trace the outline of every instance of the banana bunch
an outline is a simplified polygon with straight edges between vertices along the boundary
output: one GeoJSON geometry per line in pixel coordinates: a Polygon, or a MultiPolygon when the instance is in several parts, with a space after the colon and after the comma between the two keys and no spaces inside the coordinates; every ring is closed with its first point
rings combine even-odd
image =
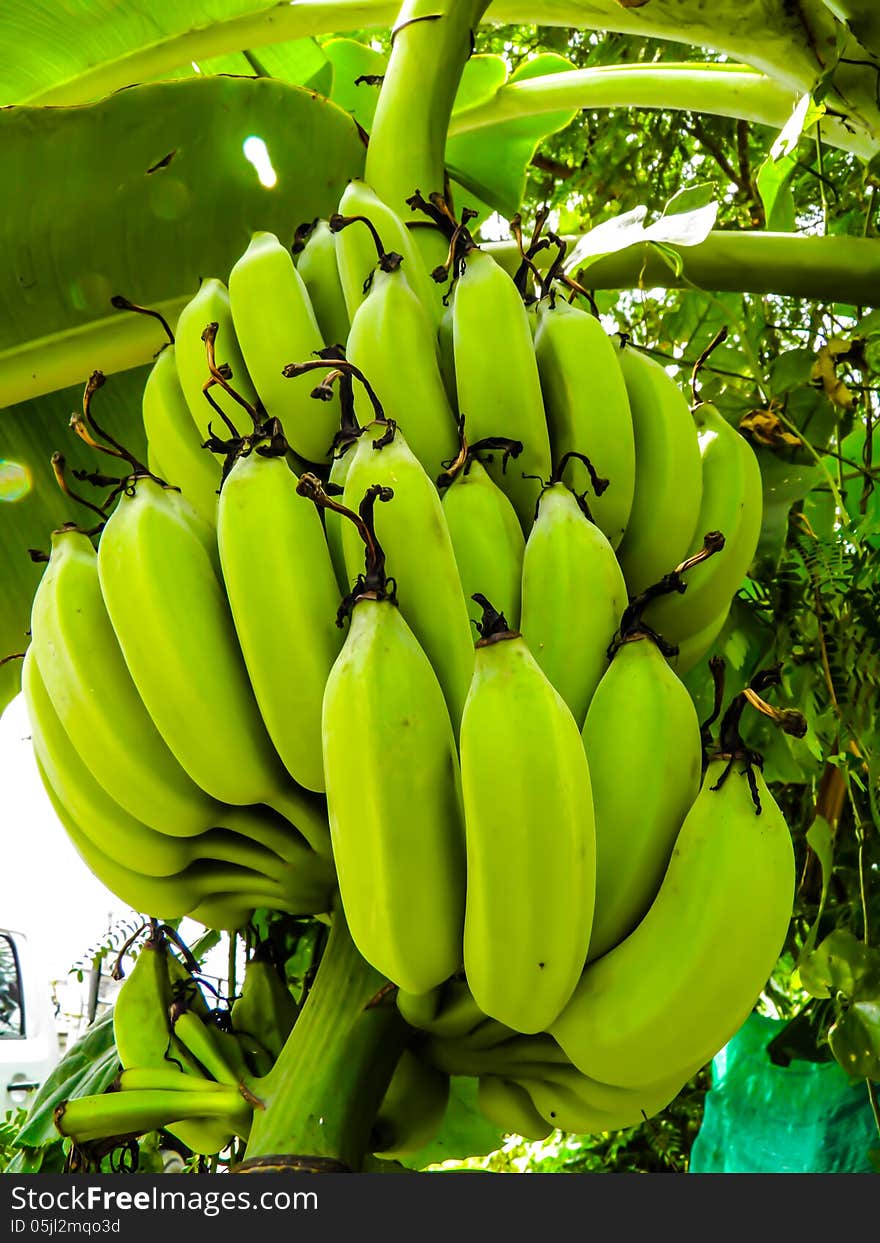
{"type": "MultiPolygon", "coordinates": [[[[683,678],[711,649],[756,551],[762,511],[761,471],[750,445],[710,402],[691,403],[663,366],[573,301],[579,291],[556,259],[542,277],[532,259],[549,242],[537,231],[515,275],[499,267],[439,195],[409,200],[448,249],[446,262],[430,272],[411,227],[363,181],[351,180],[329,218],[305,223],[291,240],[257,230],[230,271],[207,275],[184,308],[144,387],[145,466],[100,430],[91,408],[101,381],[93,377],[73,431],[120,467],[103,504],[86,503],[99,524],[57,529],[33,605],[23,682],[40,772],[62,824],[89,867],[122,899],[157,920],[189,915],[214,928],[240,929],[258,908],[329,918],[341,906],[359,953],[395,987],[398,1008],[415,1033],[374,1126],[376,1152],[397,1155],[421,1146],[442,1117],[451,1073],[476,1075],[485,1116],[527,1135],[628,1126],[664,1108],[755,1003],[784,938],[792,901],[791,840],[754,759],[729,720],[711,756],[683,678]],[[740,928],[735,962],[721,947],[732,926],[740,928]]],[[[297,1015],[284,981],[262,951],[252,956],[226,1032],[169,996],[173,966],[156,971],[161,1054],[125,1064],[118,1098],[148,1070],[158,1091],[169,1075],[193,1076],[217,1137],[246,1127],[239,1085],[268,1072],[297,1015]]]]}
{"type": "Polygon", "coordinates": [[[198,1155],[216,1155],[249,1134],[256,1082],[236,1037],[216,1025],[198,983],[186,965],[174,955],[160,926],[154,923],[117,995],[113,1013],[114,1034],[121,1070],[106,1093],[63,1101],[55,1111],[56,1129],[78,1146],[138,1136],[159,1129],[168,1131],[198,1155]]]}
{"type": "MultiPolygon", "coordinates": [[[[31,640],[23,666],[23,688],[37,762],[50,798],[72,842],[91,870],[124,902],[157,918],[172,919],[187,914],[221,928],[238,929],[258,906],[301,914],[326,913],[334,904],[335,880],[319,763],[308,768],[308,747],[320,749],[320,685],[311,734],[298,749],[296,767],[311,789],[294,780],[268,736],[242,653],[222,573],[237,587],[251,570],[230,513],[244,485],[236,471],[229,497],[215,515],[228,541],[218,548],[218,528],[207,523],[180,493],[147,473],[132,475],[102,527],[97,551],[89,534],[71,523],[53,532],[50,553],[32,605],[31,640]]],[[[300,605],[313,598],[320,614],[320,593],[333,578],[326,560],[315,564],[326,573],[300,592],[300,605]]],[[[298,685],[313,670],[315,651],[337,635],[326,628],[313,639],[298,685]]],[[[312,512],[298,504],[294,512],[304,529],[295,533],[305,548],[312,512]]],[[[252,667],[260,671],[260,619],[254,624],[252,667]]],[[[274,517],[281,539],[291,534],[282,524],[283,495],[276,500],[274,517]]],[[[276,464],[288,475],[286,463],[257,458],[270,476],[276,464]]]]}

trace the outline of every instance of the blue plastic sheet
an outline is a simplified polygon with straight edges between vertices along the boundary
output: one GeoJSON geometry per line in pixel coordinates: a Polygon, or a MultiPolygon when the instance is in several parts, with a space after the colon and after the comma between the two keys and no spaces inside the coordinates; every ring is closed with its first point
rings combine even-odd
{"type": "Polygon", "coordinates": [[[712,1085],[706,1096],[702,1124],[690,1152],[689,1173],[874,1173],[869,1150],[880,1148],[880,1139],[864,1082],[852,1083],[837,1063],[793,1059],[786,1067],[772,1063],[766,1048],[786,1023],[754,1013],[712,1062],[712,1085]]]}

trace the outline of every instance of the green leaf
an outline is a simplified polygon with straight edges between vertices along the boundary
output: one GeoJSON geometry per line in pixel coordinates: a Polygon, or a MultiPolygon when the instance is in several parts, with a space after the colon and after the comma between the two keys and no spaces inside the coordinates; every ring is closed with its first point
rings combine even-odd
{"type": "Polygon", "coordinates": [[[341,38],[327,41],[323,45],[323,51],[332,67],[332,84],[329,94],[332,101],[352,115],[365,131],[369,132],[372,126],[380,89],[378,85],[365,82],[356,85],[357,79],[365,75],[384,75],[388,58],[382,53],[353,39],[341,38]]]}
{"type": "Polygon", "coordinates": [[[774,357],[769,368],[769,385],[771,395],[781,396],[799,387],[809,384],[813,367],[816,360],[815,352],[805,348],[796,348],[783,351],[774,357]]]}
{"type": "MultiPolygon", "coordinates": [[[[807,843],[816,855],[820,864],[822,885],[817,915],[801,950],[797,966],[800,974],[801,965],[806,962],[814,948],[822,915],[824,910],[833,869],[833,855],[834,835],[831,825],[823,815],[817,814],[806,834],[807,843]]],[[[827,991],[817,995],[828,996],[827,991]]]]}
{"type": "MultiPolygon", "coordinates": [[[[865,489],[865,475],[846,478],[842,488],[842,494],[847,513],[860,539],[871,544],[875,548],[880,547],[880,489],[875,478],[872,485],[865,489]]],[[[877,455],[875,451],[876,431],[870,446],[870,452],[866,451],[866,432],[864,426],[859,426],[842,441],[840,449],[842,456],[867,468],[874,468],[877,455]]]]}
{"type": "MultiPolygon", "coordinates": [[[[57,485],[49,460],[56,449],[64,454],[71,484],[89,499],[103,501],[107,490],[96,493],[86,484],[74,484],[71,472],[76,468],[116,475],[115,461],[91,451],[69,428],[70,413],[82,407],[81,385],[8,408],[0,414],[2,453],[7,467],[0,466],[0,540],[3,590],[0,596],[0,658],[26,650],[31,601],[44,567],[32,561],[27,552],[31,547],[48,553],[50,532],[67,520],[92,528],[99,518],[65,497],[57,485]]],[[[95,416],[106,431],[143,462],[146,450],[141,411],[141,395],[148,368],[140,368],[111,377],[95,398],[95,416]]],[[[0,666],[0,712],[20,688],[20,660],[11,660],[0,666]]]]}
{"type": "Polygon", "coordinates": [[[664,207],[661,217],[682,214],[703,208],[717,201],[719,194],[718,187],[715,182],[708,181],[698,183],[692,186],[681,189],[669,199],[664,207]]]}
{"type": "Polygon", "coordinates": [[[853,1078],[880,1079],[880,1001],[868,1001],[854,1003],[836,1022],[828,1031],[829,1044],[837,1062],[853,1078]]]}
{"type": "MultiPolygon", "coordinates": [[[[520,209],[525,190],[528,167],[541,140],[566,127],[577,114],[578,108],[534,116],[525,115],[450,138],[446,147],[446,163],[452,178],[481,200],[508,218],[520,209]]],[[[520,81],[573,68],[571,63],[555,53],[543,53],[526,62],[512,74],[501,90],[520,81]]],[[[473,86],[474,98],[483,104],[490,80],[498,76],[497,67],[488,67],[478,64],[476,71],[481,80],[473,86]]]]}
{"type": "Polygon", "coordinates": [[[838,929],[828,935],[806,958],[802,953],[798,968],[803,987],[814,997],[827,997],[837,992],[853,1002],[865,1000],[876,1003],[880,1000],[880,950],[867,946],[846,929],[838,929]]]}
{"type": "Polygon", "coordinates": [[[449,1101],[442,1126],[434,1140],[419,1152],[401,1159],[401,1163],[416,1170],[447,1161],[485,1155],[501,1147],[504,1133],[487,1120],[479,1110],[477,1102],[478,1080],[474,1077],[452,1076],[449,1101]]]}
{"type": "Polygon", "coordinates": [[[328,96],[332,77],[332,68],[317,41],[311,38],[302,38],[259,48],[258,53],[248,49],[187,62],[150,78],[155,81],[221,74],[254,77],[272,77],[291,84],[303,85],[328,96]]]}
{"type": "Polygon", "coordinates": [[[269,61],[269,45],[295,42],[309,36],[342,32],[365,26],[390,27],[400,6],[380,0],[366,7],[357,0],[338,0],[314,4],[280,4],[275,0],[153,0],[148,4],[121,3],[116,0],[64,0],[63,4],[35,4],[33,0],[6,0],[0,8],[0,45],[17,50],[0,65],[0,103],[33,102],[70,105],[92,101],[133,83],[153,80],[198,63],[211,63],[249,47],[269,61]]]}
{"type": "Polygon", "coordinates": [[[757,455],[762,474],[764,503],[762,525],[755,562],[758,578],[773,573],[781,555],[788,529],[788,516],[792,506],[797,501],[803,499],[823,477],[819,467],[790,463],[772,453],[758,450],[757,455]]]}
{"type": "Polygon", "coordinates": [[[792,176],[797,166],[797,149],[801,137],[809,131],[825,113],[825,107],[814,102],[809,94],[804,94],[797,102],[790,118],[777,137],[756,175],[756,184],[765,212],[767,230],[775,232],[794,232],[796,223],[794,200],[789,185],[792,176]]]}
{"type": "Polygon", "coordinates": [[[290,241],[298,224],[331,213],[348,178],[363,174],[364,146],[354,121],[342,109],[307,90],[267,79],[200,78],[134,87],[86,108],[13,108],[0,110],[0,131],[7,193],[0,234],[0,401],[4,405],[84,380],[95,367],[109,372],[146,362],[164,340],[160,327],[142,317],[112,310],[108,299],[120,293],[143,305],[164,304],[172,318],[206,275],[225,278],[255,229],[267,229],[290,241]]]}
{"type": "Polygon", "coordinates": [[[35,1097],[24,1125],[15,1142],[19,1148],[39,1148],[58,1140],[59,1136],[54,1123],[54,1110],[62,1101],[105,1091],[119,1072],[119,1063],[113,1036],[113,1012],[111,1010],[89,1028],[85,1033],[62,1057],[35,1097]]]}
{"type": "Polygon", "coordinates": [[[665,257],[674,256],[675,270],[683,263],[679,255],[668,248],[672,246],[694,246],[704,241],[712,230],[716,219],[718,204],[714,202],[673,214],[665,214],[646,227],[647,207],[640,206],[599,224],[579,239],[566,261],[566,271],[581,269],[602,257],[644,242],[652,242],[665,257]]]}
{"type": "Polygon", "coordinates": [[[471,56],[466,64],[460,80],[453,106],[453,116],[467,110],[487,103],[495,97],[502,87],[506,85],[508,77],[508,67],[503,57],[492,54],[480,54],[471,56]]]}

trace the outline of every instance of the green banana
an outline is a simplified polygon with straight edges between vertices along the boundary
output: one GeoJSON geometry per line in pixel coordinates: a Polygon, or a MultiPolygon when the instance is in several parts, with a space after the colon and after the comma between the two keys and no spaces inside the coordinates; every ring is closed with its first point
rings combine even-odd
{"type": "MultiPolygon", "coordinates": [[[[398,256],[380,252],[368,293],[354,313],[345,349],[346,359],[366,374],[382,405],[386,416],[401,426],[410,448],[430,476],[435,478],[443,462],[455,456],[458,442],[455,417],[450,407],[440,369],[435,326],[410,283],[407,263],[398,256]]],[[[357,393],[354,406],[361,424],[370,420],[366,394],[357,393]]]]}
{"type": "Polygon", "coordinates": [[[684,393],[658,362],[625,343],[617,354],[625,380],[633,424],[636,468],[633,500],[626,531],[616,551],[631,596],[635,596],[662,577],[669,567],[683,560],[695,538],[701,536],[698,525],[702,494],[702,471],[697,436],[684,393]]]}
{"type": "Polygon", "coordinates": [[[547,485],[541,490],[536,519],[529,533],[523,556],[521,631],[530,651],[581,727],[594,692],[608,666],[607,651],[627,602],[627,586],[609,540],[592,518],[592,500],[589,507],[560,478],[567,459],[563,458],[547,485]]]}
{"type": "Polygon", "coordinates": [[[240,995],[233,1002],[230,1013],[231,1030],[256,1038],[266,1050],[274,1063],[289,1036],[298,1015],[298,1007],[283,976],[270,957],[267,945],[262,943],[247,962],[240,995]]]}
{"type": "Polygon", "coordinates": [[[224,588],[203,545],[177,511],[183,500],[169,501],[166,490],[150,477],[138,477],[120,498],[101,534],[97,556],[100,587],[114,631],[137,690],[163,738],[191,778],[218,801],[234,804],[264,803],[291,819],[318,853],[328,853],[327,830],[315,805],[288,777],[268,736],[248,678],[224,588]]]}
{"type": "Polygon", "coordinates": [[[546,1140],[555,1128],[538,1113],[527,1091],[515,1081],[496,1075],[481,1075],[478,1080],[478,1108],[487,1120],[507,1133],[519,1135],[526,1139],[535,1141],[546,1140]]]}
{"type": "Polygon", "coordinates": [[[251,408],[256,407],[257,395],[246,368],[235,332],[228,289],[223,281],[215,277],[203,279],[197,292],[181,310],[175,329],[175,358],[181,388],[203,442],[209,438],[212,428],[216,435],[222,432],[222,417],[211,403],[215,403],[237,429],[243,423],[248,431],[251,425],[248,414],[240,403],[219,382],[210,387],[210,402],[205,390],[212,377],[204,333],[212,323],[217,326],[213,347],[213,358],[218,370],[227,366],[234,389],[251,408]]]}
{"type": "Polygon", "coordinates": [[[592,920],[595,888],[595,834],[589,768],[576,721],[523,640],[483,598],[484,613],[473,678],[462,718],[460,752],[467,849],[467,897],[464,937],[464,964],[467,981],[476,1002],[487,1015],[522,1033],[542,1032],[564,1007],[578,980],[586,956],[592,920]]]}
{"type": "Polygon", "coordinates": [[[149,472],[158,478],[165,479],[166,474],[156,451],[154,447],[148,441],[147,448],[147,465],[149,472]]]}
{"type": "Polygon", "coordinates": [[[166,833],[184,836],[197,835],[216,822],[217,805],[183,770],[163,740],[135,688],[107,613],[98,577],[98,561],[89,537],[75,528],[63,528],[52,533],[50,557],[34,596],[31,613],[32,648],[51,702],[74,747],[111,798],[135,818],[166,833]]]}
{"type": "Polygon", "coordinates": [[[550,1075],[554,1067],[570,1065],[564,1052],[552,1038],[544,1033],[532,1036],[514,1033],[505,1039],[475,1047],[469,1037],[449,1039],[432,1035],[421,1047],[421,1054],[434,1065],[452,1075],[480,1076],[484,1074],[494,1074],[517,1078],[523,1075],[550,1075]]]}
{"type": "Polygon", "coordinates": [[[730,1038],[753,1007],[782,949],[791,916],[795,877],[791,838],[782,813],[748,755],[710,759],[699,793],[680,829],[666,874],[651,907],[636,928],[617,946],[587,966],[569,1003],[549,1028],[574,1065],[585,1074],[624,1087],[640,1087],[706,1063],[730,1038]],[[753,783],[762,811],[757,815],[750,788],[753,783]]]}
{"type": "Polygon", "coordinates": [[[182,872],[170,877],[150,877],[125,866],[95,846],[72,817],[55,792],[37,754],[37,766],[51,804],[74,847],[90,871],[119,899],[134,910],[144,912],[164,920],[176,919],[195,911],[199,904],[218,894],[234,892],[241,905],[252,911],[257,906],[290,911],[295,905],[280,884],[251,869],[210,860],[197,860],[182,872]]]}
{"type": "Polygon", "coordinates": [[[453,306],[455,285],[447,298],[437,329],[438,364],[449,404],[454,416],[459,417],[458,395],[455,373],[454,346],[454,321],[453,306]]]}
{"type": "Polygon", "coordinates": [[[230,1087],[222,1092],[202,1087],[183,1091],[152,1089],[124,1092],[110,1092],[63,1101],[54,1111],[55,1125],[60,1134],[80,1144],[113,1137],[136,1136],[193,1118],[220,1119],[230,1133],[246,1137],[249,1129],[251,1110],[235,1088],[230,1087]]]}
{"type": "Polygon", "coordinates": [[[681,679],[709,653],[727,621],[730,610],[729,605],[702,629],[678,643],[676,652],[668,657],[671,666],[681,679]]]}
{"type": "MultiPolygon", "coordinates": [[[[429,658],[444,695],[456,733],[473,671],[473,642],[469,618],[448,526],[437,489],[411,450],[400,429],[392,423],[371,422],[358,440],[345,480],[343,505],[354,511],[371,486],[391,487],[395,498],[376,515],[376,533],[399,586],[400,613],[429,658]]],[[[342,531],[342,544],[349,584],[354,580],[364,565],[364,546],[354,525],[346,523],[342,531]]]]}
{"type": "Polygon", "coordinates": [[[140,947],[131,969],[124,978],[115,998],[113,1009],[113,1026],[116,1049],[122,1068],[143,1067],[174,1070],[174,1066],[167,1058],[171,1044],[171,1036],[167,1013],[171,997],[171,988],[167,966],[168,948],[163,934],[154,929],[140,947]]]}
{"type": "Polygon", "coordinates": [[[437,1014],[444,985],[439,985],[422,993],[411,993],[398,988],[395,995],[396,1003],[401,1014],[407,1023],[416,1028],[424,1029],[433,1022],[437,1014]]]}
{"type": "MultiPolygon", "coordinates": [[[[329,863],[312,852],[295,832],[290,832],[284,858],[249,835],[221,828],[209,829],[199,835],[183,838],[163,834],[141,823],[112,800],[86,767],[57,718],[38,671],[30,658],[27,681],[27,703],[34,744],[51,787],[86,837],[106,854],[125,863],[135,862],[137,871],[148,877],[172,877],[200,859],[236,864],[277,881],[288,893],[311,890],[317,885],[326,896],[332,892],[333,874],[329,863]]],[[[325,909],[326,897],[317,909],[325,909]]],[[[251,820],[258,823],[257,811],[251,820]]]]}
{"type": "Polygon", "coordinates": [[[481,1048],[500,1043],[514,1036],[513,1030],[490,1018],[478,1007],[465,979],[455,976],[428,993],[414,994],[398,989],[397,1003],[400,1013],[410,1025],[441,1039],[456,1041],[468,1049],[481,1048]]]}
{"type": "MultiPolygon", "coordinates": [[[[343,546],[343,522],[338,513],[329,510],[324,511],[325,535],[340,594],[344,595],[349,589],[350,583],[346,567],[343,546]]],[[[353,459],[356,441],[352,441],[340,448],[333,460],[328,476],[328,483],[331,488],[340,490],[340,496],[344,493],[345,482],[353,459]]]]}
{"type": "Polygon", "coordinates": [[[519,625],[525,538],[516,513],[509,499],[493,480],[477,457],[468,452],[461,468],[456,470],[442,494],[442,502],[464,595],[469,607],[469,614],[472,624],[480,620],[482,611],[473,600],[474,594],[479,592],[496,602],[514,629],[519,625]]]}
{"type": "Polygon", "coordinates": [[[258,449],[237,458],[224,482],[219,499],[217,536],[224,584],[244,661],[266,730],[287,771],[299,785],[313,791],[324,791],[324,779],[321,746],[321,708],[326,677],[341,648],[343,636],[335,621],[339,592],[319,512],[296,494],[298,480],[283,457],[263,455],[258,449]]]}
{"type": "MultiPolygon", "coordinates": [[[[551,295],[538,302],[534,343],[554,462],[573,452],[583,454],[598,465],[609,481],[608,489],[589,503],[594,520],[614,550],[619,546],[627,526],[634,495],[636,465],[633,426],[630,404],[617,350],[597,317],[568,303],[565,299],[551,295]]],[[[567,479],[575,493],[584,493],[590,481],[581,461],[576,456],[569,459],[567,479]]]]}
{"type": "Polygon", "coordinates": [[[205,1074],[219,1083],[237,1087],[251,1078],[241,1047],[233,1035],[218,1028],[210,1019],[206,1019],[182,1000],[171,1002],[170,1009],[171,1030],[177,1041],[196,1061],[205,1074]]]}
{"type": "MultiPolygon", "coordinates": [[[[108,617],[99,584],[96,554],[88,537],[71,526],[53,532],[50,558],[33,599],[31,622],[33,657],[41,675],[36,684],[49,693],[28,708],[42,725],[56,766],[67,766],[61,755],[71,755],[76,771],[86,766],[105,803],[109,798],[131,818],[169,837],[201,837],[210,829],[222,827],[258,842],[293,864],[308,866],[304,840],[288,821],[264,808],[230,807],[210,798],[182,769],[159,734],[132,681],[108,617]],[[66,744],[57,727],[59,721],[69,740],[66,744]]],[[[308,803],[304,803],[304,814],[317,815],[308,803]]],[[[60,772],[53,771],[53,784],[60,784],[60,772]]],[[[82,784],[76,776],[74,787],[82,784]]]]}
{"type": "MultiPolygon", "coordinates": [[[[384,554],[375,534],[371,510],[377,496],[390,500],[388,489],[370,488],[359,509],[359,516],[347,509],[367,547],[366,567],[349,598],[350,620],[345,642],[328,678],[324,696],[322,729],[328,809],[341,900],[354,942],[366,960],[400,987],[418,993],[429,990],[452,974],[460,964],[464,892],[464,851],[459,770],[452,724],[434,669],[393,599],[384,571],[384,554]]],[[[302,476],[299,488],[321,505],[334,504],[315,477],[302,476]]]]}
{"type": "Polygon", "coordinates": [[[411,1049],[405,1048],[396,1066],[374,1122],[370,1144],[374,1155],[382,1159],[395,1160],[419,1151],[434,1139],[443,1122],[450,1094],[450,1077],[422,1059],[411,1049]]]}
{"type": "Polygon", "coordinates": [[[551,452],[539,375],[527,313],[515,283],[488,253],[475,247],[466,253],[452,300],[454,361],[459,412],[465,417],[470,441],[501,433],[522,443],[523,448],[514,468],[503,472],[500,463],[493,463],[490,472],[511,500],[526,533],[532,523],[541,480],[547,479],[551,471],[551,452]]]}
{"type": "MultiPolygon", "coordinates": [[[[114,1033],[117,1049],[123,1069],[117,1079],[118,1090],[212,1090],[222,1086],[204,1077],[198,1064],[176,1039],[171,1029],[169,1006],[176,995],[186,995],[192,1008],[207,1015],[207,1009],[197,984],[187,969],[169,950],[166,938],[160,930],[154,930],[140,948],[131,971],[125,978],[115,1000],[113,1013],[114,1033]]],[[[224,1121],[209,1117],[192,1117],[177,1123],[166,1123],[166,1128],[194,1152],[205,1155],[215,1155],[227,1147],[235,1132],[224,1121]]]]}
{"type": "Polygon", "coordinates": [[[293,250],[294,263],[305,284],[323,340],[329,345],[344,346],[350,326],[350,322],[340,279],[336,248],[336,236],[325,219],[318,219],[297,229],[293,250]]]}
{"type": "Polygon", "coordinates": [[[276,903],[256,894],[249,896],[232,892],[218,891],[198,902],[188,914],[188,918],[199,923],[210,929],[232,932],[242,932],[254,917],[254,910],[261,907],[275,910],[279,909],[276,903]]]}
{"type": "Polygon", "coordinates": [[[704,531],[719,530],[725,537],[724,547],[688,586],[685,594],[665,597],[652,603],[645,612],[645,619],[670,642],[679,643],[692,638],[724,615],[741,583],[756,552],[763,514],[762,475],[751,444],[710,403],[701,402],[693,411],[702,463],[702,502],[696,529],[698,537],[704,531]]]}
{"type": "Polygon", "coordinates": [[[224,1092],[228,1085],[188,1072],[174,1062],[169,1062],[167,1068],[151,1066],[134,1066],[120,1072],[113,1084],[115,1089],[121,1091],[159,1090],[164,1091],[188,1091],[194,1088],[224,1092]]]}
{"type": "MultiPolygon", "coordinates": [[[[389,206],[361,179],[351,179],[339,199],[338,212],[328,220],[330,228],[336,232],[339,222],[352,217],[366,218],[380,237],[386,250],[402,255],[409,284],[436,328],[443,310],[440,291],[426,267],[417,243],[399,215],[389,206]]],[[[355,313],[367,294],[376,263],[376,245],[366,229],[343,228],[336,236],[336,252],[339,276],[349,319],[353,324],[355,313]]]]}
{"type": "Polygon", "coordinates": [[[522,1077],[515,1081],[527,1091],[535,1109],[551,1125],[563,1131],[578,1134],[597,1134],[633,1127],[657,1115],[671,1103],[683,1088],[689,1076],[681,1076],[661,1085],[629,1090],[620,1088],[615,1089],[587,1078],[572,1068],[559,1068],[552,1079],[522,1077]]]}
{"type": "Polygon", "coordinates": [[[236,336],[250,377],[269,417],[280,420],[286,440],[297,454],[311,463],[323,463],[329,459],[331,443],[340,419],[338,400],[332,394],[327,402],[315,402],[304,385],[289,385],[281,372],[290,360],[311,357],[325,346],[304,280],[295,266],[290,252],[271,231],[253,232],[249,245],[230,270],[228,282],[229,303],[236,336]]]}
{"type": "Polygon", "coordinates": [[[167,344],[157,357],[145,382],[142,398],[142,415],[149,453],[161,468],[156,473],[168,483],[180,487],[190,503],[202,518],[213,525],[216,521],[217,498],[221,477],[220,463],[202,445],[203,438],[195,423],[183,393],[178,376],[174,344],[167,344]]]}
{"type": "Polygon", "coordinates": [[[615,650],[610,665],[596,689],[581,732],[590,767],[596,826],[596,899],[588,961],[601,956],[633,930],[648,910],[661,884],[682,822],[700,790],[702,755],[700,727],[692,698],[651,637],[638,629],[615,650]]]}

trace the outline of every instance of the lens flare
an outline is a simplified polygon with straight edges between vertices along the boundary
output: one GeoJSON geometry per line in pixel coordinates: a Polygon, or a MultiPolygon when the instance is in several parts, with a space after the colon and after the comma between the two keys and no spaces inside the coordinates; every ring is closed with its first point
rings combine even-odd
{"type": "Polygon", "coordinates": [[[28,467],[20,463],[5,459],[0,459],[0,502],[13,502],[23,499],[32,489],[32,476],[28,467]]]}

